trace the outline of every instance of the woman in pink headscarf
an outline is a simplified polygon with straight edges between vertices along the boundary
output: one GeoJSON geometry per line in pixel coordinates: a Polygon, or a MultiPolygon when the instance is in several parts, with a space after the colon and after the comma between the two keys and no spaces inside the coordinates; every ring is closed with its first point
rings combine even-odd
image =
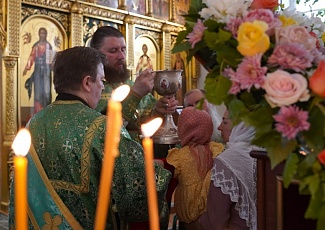
{"type": "Polygon", "coordinates": [[[179,220],[179,221],[195,225],[195,222],[206,209],[207,197],[209,189],[211,176],[211,169],[213,165],[213,158],[222,152],[224,147],[222,143],[211,142],[211,137],[213,130],[213,124],[210,116],[206,111],[197,109],[193,107],[187,107],[182,112],[178,121],[178,135],[181,141],[181,149],[175,148],[168,151],[167,162],[175,167],[174,175],[178,180],[178,184],[176,188],[174,200],[175,200],[175,211],[179,220]]]}

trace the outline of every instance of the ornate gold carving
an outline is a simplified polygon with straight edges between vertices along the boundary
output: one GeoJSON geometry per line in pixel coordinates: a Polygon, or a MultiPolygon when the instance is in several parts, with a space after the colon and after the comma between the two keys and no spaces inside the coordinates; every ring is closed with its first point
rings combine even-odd
{"type": "Polygon", "coordinates": [[[134,41],[135,37],[134,28],[133,30],[134,26],[131,24],[127,24],[126,32],[128,56],[128,64],[127,62],[128,68],[132,70],[133,66],[135,68],[133,65],[134,61],[134,41]]]}
{"type": "Polygon", "coordinates": [[[165,33],[170,33],[172,28],[170,25],[164,24],[162,27],[162,31],[167,32],[165,33]]]}
{"type": "Polygon", "coordinates": [[[155,39],[153,40],[156,40],[159,45],[162,46],[161,37],[161,33],[153,31],[137,28],[135,28],[135,38],[136,38],[140,35],[147,35],[153,38],[155,39]]]}
{"type": "Polygon", "coordinates": [[[83,10],[79,2],[77,1],[75,2],[71,5],[71,7],[70,12],[75,13],[82,14],[83,12],[83,10]]]}
{"type": "Polygon", "coordinates": [[[172,64],[171,61],[171,51],[170,53],[171,47],[171,37],[170,33],[165,33],[165,38],[164,42],[165,41],[164,45],[165,49],[164,48],[165,63],[165,67],[163,68],[167,69],[171,69],[172,64]]]}
{"type": "Polygon", "coordinates": [[[20,12],[20,1],[16,0],[11,0],[13,1],[8,1],[8,44],[7,44],[9,55],[19,56],[19,40],[20,12]]]}
{"type": "Polygon", "coordinates": [[[184,26],[180,26],[177,24],[166,22],[166,25],[170,26],[168,28],[170,32],[177,36],[177,35],[180,31],[185,29],[185,28],[184,26]]]}
{"type": "Polygon", "coordinates": [[[147,15],[147,16],[152,17],[153,15],[153,6],[152,1],[154,0],[148,0],[147,15]]]}
{"type": "MultiPolygon", "coordinates": [[[[14,175],[14,167],[13,160],[15,153],[14,154],[13,150],[10,150],[9,152],[7,164],[8,164],[9,171],[8,175],[9,173],[9,182],[8,184],[10,185],[13,179],[14,175]]],[[[11,147],[11,142],[10,145],[11,147]]]]}
{"type": "Polygon", "coordinates": [[[163,24],[162,22],[154,21],[152,21],[148,19],[139,18],[135,18],[134,22],[139,25],[155,29],[161,30],[161,28],[163,24]]]}
{"type": "Polygon", "coordinates": [[[120,0],[121,4],[120,2],[119,9],[123,10],[127,10],[126,1],[127,0],[120,0]]]}
{"type": "Polygon", "coordinates": [[[83,4],[82,6],[83,10],[83,14],[85,15],[99,17],[111,20],[118,20],[123,21],[124,18],[126,14],[122,12],[114,11],[103,8],[96,6],[83,4]]]}
{"type": "Polygon", "coordinates": [[[170,6],[171,4],[171,20],[172,22],[176,22],[176,12],[175,8],[176,4],[175,5],[175,0],[172,0],[170,6]]]}
{"type": "Polygon", "coordinates": [[[5,49],[6,41],[7,34],[3,26],[3,24],[0,24],[0,45],[3,50],[5,49]]]}
{"type": "Polygon", "coordinates": [[[5,19],[4,16],[5,18],[4,8],[5,10],[4,1],[2,0],[0,2],[0,24],[5,24],[5,19]]]}
{"type": "Polygon", "coordinates": [[[171,39],[171,44],[174,44],[176,42],[177,38],[177,36],[172,36],[171,39]]]}
{"type": "Polygon", "coordinates": [[[130,24],[134,24],[135,22],[135,18],[134,17],[130,15],[126,15],[124,19],[124,22],[130,24]]]}
{"type": "Polygon", "coordinates": [[[83,46],[83,33],[82,29],[83,29],[82,25],[83,25],[82,19],[83,19],[82,15],[73,13],[71,16],[71,30],[72,46],[83,46]]]}
{"type": "Polygon", "coordinates": [[[30,3],[41,6],[46,7],[57,8],[61,10],[69,10],[71,7],[71,2],[67,0],[25,0],[22,2],[30,3]]]}
{"type": "Polygon", "coordinates": [[[195,75],[193,76],[193,80],[195,78],[196,79],[201,75],[201,71],[200,66],[201,66],[200,62],[199,62],[195,59],[194,58],[195,62],[195,75]]]}
{"type": "Polygon", "coordinates": [[[15,91],[15,74],[16,66],[18,58],[16,57],[5,57],[7,56],[3,57],[4,62],[6,71],[6,77],[7,75],[6,82],[6,117],[5,122],[6,120],[6,126],[4,139],[7,141],[12,142],[14,139],[17,128],[16,125],[17,124],[16,117],[16,111],[15,106],[16,102],[15,91]]]}
{"type": "Polygon", "coordinates": [[[60,22],[60,23],[64,28],[67,32],[68,30],[68,16],[65,14],[60,12],[56,12],[45,9],[41,9],[30,7],[22,7],[22,13],[23,21],[30,16],[39,14],[40,15],[46,15],[60,22]]]}
{"type": "MultiPolygon", "coordinates": [[[[115,9],[99,5],[96,5],[96,0],[8,0],[0,0],[0,49],[4,50],[3,59],[4,71],[3,75],[4,89],[1,97],[4,101],[1,111],[3,115],[3,122],[1,124],[4,142],[0,146],[3,150],[3,156],[9,156],[8,166],[11,167],[13,154],[10,147],[17,131],[19,124],[19,97],[17,84],[20,53],[21,25],[27,18],[33,15],[45,15],[52,18],[60,23],[66,32],[71,32],[69,39],[69,47],[80,45],[84,45],[83,34],[83,19],[87,17],[92,18],[110,23],[116,23],[126,36],[128,48],[128,64],[134,64],[134,41],[137,36],[145,34],[155,39],[160,46],[159,55],[164,57],[159,59],[161,67],[168,68],[172,65],[170,50],[173,38],[176,37],[178,32],[184,28],[182,25],[172,22],[175,18],[175,0],[170,1],[170,17],[172,21],[167,21],[153,18],[153,0],[147,0],[146,16],[141,15],[127,11],[126,0],[113,0],[119,2],[119,8],[115,9]]],[[[8,192],[3,189],[0,196],[1,202],[1,211],[5,210],[2,206],[8,206],[8,192]]],[[[12,178],[12,174],[8,175],[7,170],[2,172],[1,178],[12,178]]],[[[8,187],[8,182],[3,180],[1,184],[2,189],[8,187]]],[[[0,162],[0,168],[7,165],[7,163],[0,162]]],[[[198,64],[197,72],[200,69],[198,64]]]]}

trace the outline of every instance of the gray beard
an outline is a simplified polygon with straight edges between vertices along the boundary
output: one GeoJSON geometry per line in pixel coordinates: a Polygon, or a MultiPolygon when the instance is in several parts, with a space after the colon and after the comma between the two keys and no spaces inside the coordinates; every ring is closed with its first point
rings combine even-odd
{"type": "Polygon", "coordinates": [[[106,81],[109,83],[123,83],[128,79],[130,78],[128,69],[127,68],[125,64],[123,64],[123,69],[117,69],[113,67],[107,65],[104,67],[105,77],[106,81]]]}

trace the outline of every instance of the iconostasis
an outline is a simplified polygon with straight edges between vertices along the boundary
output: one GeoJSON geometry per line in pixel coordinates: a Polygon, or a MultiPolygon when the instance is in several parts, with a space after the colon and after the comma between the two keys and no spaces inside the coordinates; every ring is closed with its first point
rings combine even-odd
{"type": "Polygon", "coordinates": [[[181,105],[185,91],[196,87],[199,70],[199,64],[193,60],[186,64],[186,52],[172,55],[171,50],[176,40],[178,32],[184,29],[184,20],[181,15],[188,11],[189,0],[90,0],[86,1],[52,0],[6,0],[0,2],[1,6],[0,40],[2,60],[0,106],[1,110],[0,119],[1,156],[0,160],[1,204],[1,211],[7,212],[9,197],[9,176],[11,161],[11,144],[18,130],[26,125],[31,116],[54,100],[56,96],[53,85],[53,78],[51,70],[51,62],[56,52],[75,46],[89,46],[93,33],[101,26],[109,25],[120,29],[125,36],[127,47],[127,65],[133,81],[137,75],[146,68],[150,68],[154,70],[169,69],[183,69],[183,76],[182,87],[176,96],[181,105]],[[38,47],[45,41],[46,45],[42,48],[38,47]],[[42,100],[36,103],[36,98],[42,100]]]}

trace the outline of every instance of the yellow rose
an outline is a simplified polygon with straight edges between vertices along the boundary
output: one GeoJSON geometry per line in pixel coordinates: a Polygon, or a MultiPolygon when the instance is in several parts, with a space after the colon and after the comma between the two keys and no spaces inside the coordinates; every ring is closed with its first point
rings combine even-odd
{"type": "Polygon", "coordinates": [[[267,23],[260,21],[256,20],[252,22],[245,22],[240,25],[238,32],[238,38],[237,36],[238,43],[237,50],[244,56],[250,56],[254,55],[258,53],[263,53],[270,48],[270,41],[269,37],[265,32],[267,31],[268,27],[267,23]]]}

